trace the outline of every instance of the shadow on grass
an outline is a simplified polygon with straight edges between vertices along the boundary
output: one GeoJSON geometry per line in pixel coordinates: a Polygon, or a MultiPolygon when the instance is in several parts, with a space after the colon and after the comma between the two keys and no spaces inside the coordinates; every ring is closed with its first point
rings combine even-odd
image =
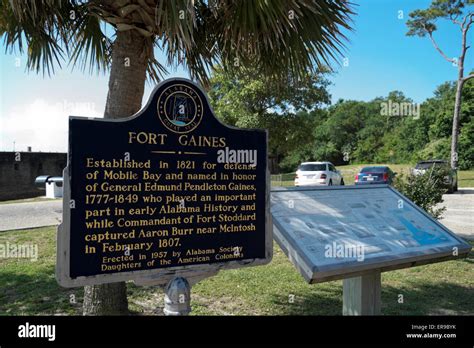
{"type": "Polygon", "coordinates": [[[275,314],[282,315],[340,315],[342,312],[342,284],[332,283],[335,285],[329,286],[326,284],[314,284],[310,286],[315,288],[313,291],[297,292],[286,295],[275,294],[271,294],[270,302],[276,307],[275,314]]]}
{"type": "MultiPolygon", "coordinates": [[[[410,283],[401,287],[395,287],[382,282],[382,315],[470,315],[474,314],[474,305],[473,288],[461,286],[453,283],[420,283],[416,282],[410,283]],[[399,303],[400,295],[403,295],[403,303],[399,303]]],[[[333,286],[333,290],[315,291],[310,293],[294,294],[293,304],[287,296],[272,295],[271,301],[278,309],[277,311],[279,315],[342,315],[342,286],[333,286]]]]}
{"type": "Polygon", "coordinates": [[[431,283],[410,282],[409,284],[401,287],[395,287],[382,284],[382,313],[386,315],[470,315],[474,314],[474,303],[473,288],[468,286],[461,286],[457,284],[447,282],[431,283]],[[400,294],[403,296],[403,303],[399,303],[400,294]]]}
{"type": "Polygon", "coordinates": [[[82,315],[83,288],[73,289],[68,289],[60,287],[56,281],[54,274],[54,266],[44,268],[44,271],[40,272],[35,275],[19,274],[9,273],[11,272],[0,271],[0,282],[1,286],[0,297],[0,315],[82,315]]]}

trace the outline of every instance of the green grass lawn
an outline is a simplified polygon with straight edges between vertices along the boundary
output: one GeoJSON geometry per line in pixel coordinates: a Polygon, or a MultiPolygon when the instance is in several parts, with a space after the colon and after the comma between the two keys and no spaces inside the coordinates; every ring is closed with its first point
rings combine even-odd
{"type": "Polygon", "coordinates": [[[467,171],[459,171],[458,176],[458,183],[459,187],[474,187],[474,170],[469,170],[467,171]]]}
{"type": "MultiPolygon", "coordinates": [[[[401,174],[408,174],[410,169],[414,165],[402,164],[355,164],[353,165],[337,166],[337,169],[341,171],[343,177],[346,185],[350,185],[354,184],[354,180],[355,176],[359,171],[363,167],[371,165],[387,165],[395,172],[401,174]]],[[[284,173],[286,174],[272,175],[271,181],[273,186],[294,186],[294,173],[284,173]]],[[[474,187],[474,170],[467,170],[463,171],[458,171],[458,187],[474,187]]]]}
{"type": "MultiPolygon", "coordinates": [[[[340,315],[342,308],[342,280],[312,285],[306,283],[276,244],[273,261],[269,265],[221,272],[216,276],[203,281],[193,287],[192,296],[193,315],[340,315]]],[[[51,227],[0,233],[0,244],[11,243],[38,243],[39,257],[37,261],[21,259],[0,259],[0,315],[80,315],[83,295],[83,289],[64,289],[57,284],[54,276],[55,262],[55,243],[56,229],[51,227]]],[[[382,277],[382,314],[390,315],[474,314],[474,252],[467,259],[451,261],[384,273],[382,277]],[[404,303],[398,303],[399,295],[403,295],[404,303]]],[[[159,288],[147,287],[139,287],[129,282],[128,289],[129,306],[132,312],[137,315],[160,314],[163,306],[163,292],[159,288]]]]}

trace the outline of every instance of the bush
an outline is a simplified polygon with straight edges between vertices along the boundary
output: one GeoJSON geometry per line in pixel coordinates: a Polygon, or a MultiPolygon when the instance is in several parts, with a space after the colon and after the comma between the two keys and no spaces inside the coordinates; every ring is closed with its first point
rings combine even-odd
{"type": "Polygon", "coordinates": [[[446,174],[448,176],[448,169],[437,167],[432,167],[421,175],[415,175],[412,173],[405,175],[401,174],[397,176],[394,182],[394,187],[400,192],[417,205],[423,209],[429,214],[435,218],[439,218],[446,209],[446,207],[437,208],[436,205],[443,202],[442,196],[448,190],[444,182],[446,174]]]}
{"type": "Polygon", "coordinates": [[[419,151],[415,154],[415,160],[421,160],[429,158],[430,159],[450,159],[451,143],[450,138],[441,138],[430,142],[430,143],[426,144],[424,148],[419,151]]]}

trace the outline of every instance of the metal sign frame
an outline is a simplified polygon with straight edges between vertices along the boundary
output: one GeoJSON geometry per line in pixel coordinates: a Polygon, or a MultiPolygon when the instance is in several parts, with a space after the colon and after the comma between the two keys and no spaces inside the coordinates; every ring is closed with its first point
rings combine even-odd
{"type": "Polygon", "coordinates": [[[284,229],[276,217],[273,217],[274,231],[274,237],[281,248],[308,283],[317,283],[372,274],[375,272],[382,272],[439,262],[449,260],[466,257],[472,247],[467,243],[421,209],[395,189],[388,185],[366,185],[362,186],[317,187],[299,188],[280,188],[272,190],[272,193],[285,192],[327,190],[367,190],[385,188],[389,190],[402,199],[418,212],[435,223],[439,227],[459,243],[456,247],[458,255],[453,255],[452,244],[448,247],[433,247],[422,252],[409,252],[399,257],[393,257],[389,260],[387,256],[369,258],[371,259],[363,262],[353,261],[345,262],[343,268],[339,265],[332,265],[316,266],[306,255],[306,253],[292,237],[290,233],[283,233],[284,229]]]}

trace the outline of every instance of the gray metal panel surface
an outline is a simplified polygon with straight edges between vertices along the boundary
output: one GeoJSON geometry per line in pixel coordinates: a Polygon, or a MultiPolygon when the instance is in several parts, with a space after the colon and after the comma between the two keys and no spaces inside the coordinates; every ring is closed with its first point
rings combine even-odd
{"type": "Polygon", "coordinates": [[[388,185],[371,185],[369,186],[356,186],[296,188],[275,188],[271,194],[271,210],[273,218],[275,239],[306,280],[311,283],[339,279],[361,275],[376,271],[385,271],[442,261],[466,256],[471,249],[470,245],[450,231],[397,191],[388,185]]]}

